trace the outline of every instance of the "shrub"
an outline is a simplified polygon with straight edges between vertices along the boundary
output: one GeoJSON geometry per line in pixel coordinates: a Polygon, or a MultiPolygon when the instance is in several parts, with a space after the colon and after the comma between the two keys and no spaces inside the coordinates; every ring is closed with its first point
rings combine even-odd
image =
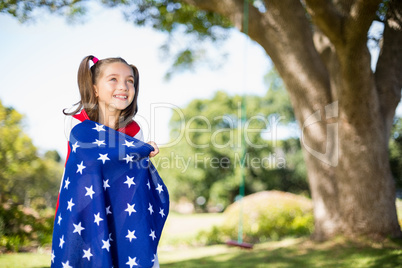
{"type": "Polygon", "coordinates": [[[0,204],[0,247],[9,251],[20,251],[24,247],[33,247],[42,246],[50,243],[52,238],[52,233],[54,214],[54,210],[43,210],[39,213],[33,209],[24,207],[21,205],[11,203],[9,204],[0,204]]]}
{"type": "Polygon", "coordinates": [[[277,240],[286,237],[298,237],[311,234],[313,227],[313,221],[312,202],[307,198],[289,193],[277,191],[265,191],[247,196],[240,202],[238,201],[228,207],[224,213],[225,220],[222,226],[215,226],[211,231],[207,232],[199,233],[198,240],[200,243],[211,244],[224,242],[230,239],[237,239],[238,235],[239,220],[242,216],[243,238],[244,242],[256,243],[268,240],[277,240]]]}

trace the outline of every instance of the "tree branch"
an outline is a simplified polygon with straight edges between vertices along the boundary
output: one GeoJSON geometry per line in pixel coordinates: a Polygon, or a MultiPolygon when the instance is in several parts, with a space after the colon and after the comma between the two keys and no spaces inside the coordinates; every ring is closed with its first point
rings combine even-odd
{"type": "MultiPolygon", "coordinates": [[[[262,13],[252,6],[250,6],[249,12],[249,33],[250,37],[261,45],[270,57],[285,83],[290,93],[294,105],[299,106],[298,110],[302,112],[297,115],[299,121],[302,122],[314,111],[321,109],[330,102],[332,98],[330,89],[329,74],[314,45],[312,35],[312,31],[304,9],[301,3],[297,0],[290,9],[287,1],[279,0],[266,0],[265,4],[267,11],[262,13]]],[[[182,0],[185,2],[197,6],[198,8],[218,13],[231,19],[231,21],[241,29],[243,14],[243,0],[182,0]]]]}
{"type": "Polygon", "coordinates": [[[376,12],[382,0],[356,0],[354,4],[352,5],[349,16],[347,18],[344,29],[345,29],[345,36],[348,47],[356,47],[366,45],[367,39],[367,33],[372,23],[376,16],[376,12]]]}
{"type": "Polygon", "coordinates": [[[200,9],[215,12],[227,17],[232,21],[235,27],[241,30],[243,17],[243,0],[212,0],[208,1],[202,0],[182,0],[184,2],[197,7],[200,9]]]}
{"type": "Polygon", "coordinates": [[[395,110],[401,98],[402,78],[402,52],[400,48],[402,43],[402,5],[401,1],[395,0],[390,2],[387,18],[384,31],[380,55],[377,64],[375,74],[375,79],[380,100],[380,105],[383,116],[386,123],[386,128],[388,132],[386,137],[389,137],[389,131],[391,128],[393,118],[395,114],[395,110]]]}
{"type": "Polygon", "coordinates": [[[306,0],[307,11],[311,16],[313,21],[330,40],[334,44],[342,43],[343,24],[344,16],[339,12],[331,1],[315,0],[306,0]]]}

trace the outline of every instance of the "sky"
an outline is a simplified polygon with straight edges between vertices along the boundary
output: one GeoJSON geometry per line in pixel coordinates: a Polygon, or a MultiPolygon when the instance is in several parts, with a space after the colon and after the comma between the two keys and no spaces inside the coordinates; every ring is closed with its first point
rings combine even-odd
{"type": "Polygon", "coordinates": [[[100,59],[110,57],[120,56],[130,63],[136,65],[140,73],[139,111],[135,118],[143,129],[146,140],[154,140],[161,147],[169,141],[168,122],[172,114],[195,98],[209,98],[218,90],[223,90],[231,94],[251,93],[261,95],[267,91],[262,79],[272,65],[270,60],[259,45],[249,40],[241,33],[233,30],[230,38],[218,52],[227,53],[228,57],[220,69],[212,69],[202,65],[193,72],[187,71],[174,74],[171,80],[166,81],[164,77],[172,63],[162,60],[160,47],[167,38],[166,34],[144,27],[139,27],[125,20],[121,11],[94,5],[84,18],[85,23],[68,24],[65,18],[40,11],[35,17],[35,21],[22,24],[9,15],[0,13],[0,82],[0,99],[5,106],[10,106],[25,115],[24,130],[32,139],[35,146],[42,152],[49,150],[57,150],[64,158],[66,154],[66,138],[64,134],[64,117],[62,110],[70,107],[79,100],[79,96],[76,77],[79,64],[86,55],[94,55],[100,59]],[[251,67],[245,70],[244,64],[251,67]]]}

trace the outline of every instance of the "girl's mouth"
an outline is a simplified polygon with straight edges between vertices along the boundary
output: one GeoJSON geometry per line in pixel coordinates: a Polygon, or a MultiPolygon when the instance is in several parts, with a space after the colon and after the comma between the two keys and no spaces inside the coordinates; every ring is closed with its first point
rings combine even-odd
{"type": "Polygon", "coordinates": [[[124,95],[113,95],[114,98],[123,99],[121,100],[125,100],[129,97],[128,96],[124,95]]]}

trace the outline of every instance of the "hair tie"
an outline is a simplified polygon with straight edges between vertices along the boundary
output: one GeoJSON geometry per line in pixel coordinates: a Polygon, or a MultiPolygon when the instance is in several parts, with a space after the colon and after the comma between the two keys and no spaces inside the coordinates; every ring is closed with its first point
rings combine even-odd
{"type": "Polygon", "coordinates": [[[90,60],[93,62],[89,62],[89,68],[91,69],[99,60],[99,59],[93,56],[94,57],[90,60]]]}

